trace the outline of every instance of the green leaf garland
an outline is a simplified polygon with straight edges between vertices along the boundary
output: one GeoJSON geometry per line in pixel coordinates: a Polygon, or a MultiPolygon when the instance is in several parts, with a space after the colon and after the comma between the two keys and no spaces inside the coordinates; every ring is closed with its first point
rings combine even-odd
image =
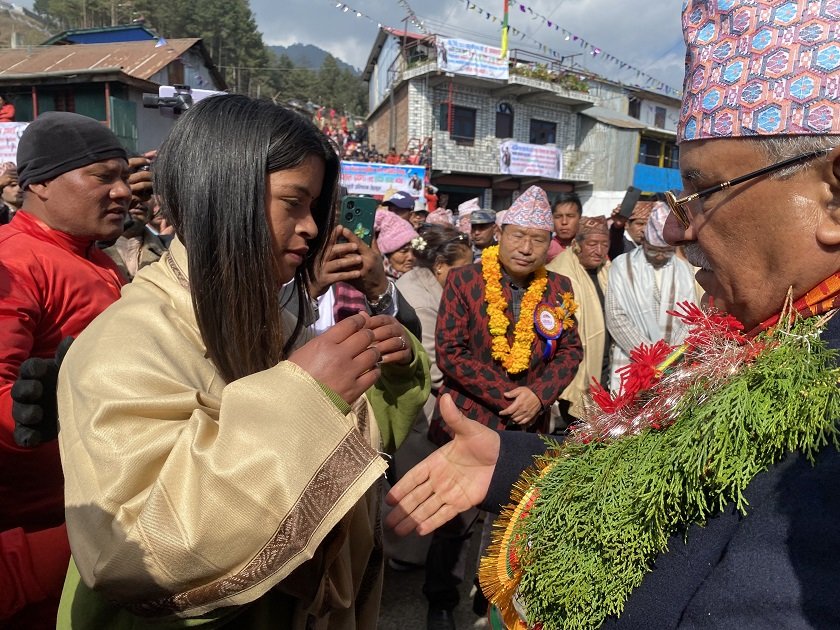
{"type": "Polygon", "coordinates": [[[797,322],[789,331],[777,330],[766,333],[770,348],[724,383],[696,383],[679,403],[674,424],[665,431],[650,430],[612,442],[568,443],[541,462],[542,475],[533,470],[525,480],[536,487],[539,495],[528,515],[516,524],[515,550],[523,566],[518,598],[524,603],[530,625],[539,621],[545,630],[598,628],[609,615],[619,615],[629,594],[640,584],[658,554],[667,550],[668,537],[694,523],[702,524],[731,502],[745,515],[750,511],[743,492],[754,477],[793,451],[801,450],[812,462],[817,452],[828,444],[840,449],[836,420],[840,415],[836,353],[819,340],[819,317],[797,322]]]}

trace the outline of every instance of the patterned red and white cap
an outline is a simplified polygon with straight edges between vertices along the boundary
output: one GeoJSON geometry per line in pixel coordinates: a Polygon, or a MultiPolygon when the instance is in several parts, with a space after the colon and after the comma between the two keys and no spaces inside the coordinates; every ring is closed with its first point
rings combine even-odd
{"type": "Polygon", "coordinates": [[[537,186],[531,186],[516,199],[513,204],[505,213],[500,225],[513,225],[525,228],[542,229],[550,232],[554,229],[550,204],[545,191],[537,186]]]}
{"type": "Polygon", "coordinates": [[[684,93],[678,132],[679,142],[722,137],[834,134],[840,133],[840,0],[686,0],[683,11],[683,28],[687,48],[684,93]]]}

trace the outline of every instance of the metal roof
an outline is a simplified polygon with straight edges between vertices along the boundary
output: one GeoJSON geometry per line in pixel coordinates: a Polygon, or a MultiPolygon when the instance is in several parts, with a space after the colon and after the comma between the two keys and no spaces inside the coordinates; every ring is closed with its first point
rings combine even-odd
{"type": "Polygon", "coordinates": [[[140,23],[136,24],[120,25],[92,28],[69,29],[49,38],[41,45],[89,43],[107,43],[133,41],[141,41],[151,39],[157,40],[158,36],[148,28],[140,23]]]}
{"type": "Polygon", "coordinates": [[[36,78],[47,73],[54,76],[95,72],[106,69],[117,70],[131,78],[146,81],[189,50],[196,46],[217,83],[219,89],[225,89],[224,81],[214,66],[199,38],[167,39],[163,45],[156,40],[102,44],[79,44],[59,46],[47,46],[10,49],[0,49],[0,79],[9,78],[23,79],[27,77],[36,78]]]}
{"type": "Polygon", "coordinates": [[[612,126],[629,129],[643,129],[648,128],[646,124],[637,119],[625,114],[599,106],[593,106],[578,112],[581,114],[612,126]]]}

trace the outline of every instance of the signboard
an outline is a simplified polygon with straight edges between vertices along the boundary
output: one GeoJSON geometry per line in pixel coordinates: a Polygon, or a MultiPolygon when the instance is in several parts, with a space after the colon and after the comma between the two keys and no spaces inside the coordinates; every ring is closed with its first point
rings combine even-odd
{"type": "Polygon", "coordinates": [[[425,167],[410,165],[389,165],[381,163],[371,163],[348,161],[341,161],[341,184],[348,189],[349,194],[381,196],[390,191],[408,191],[416,198],[422,194],[424,185],[425,167]]]}
{"type": "Polygon", "coordinates": [[[501,49],[499,48],[465,40],[438,38],[436,42],[439,70],[456,74],[503,80],[508,80],[509,76],[508,56],[501,57],[501,49]]]}
{"type": "Polygon", "coordinates": [[[514,142],[509,140],[502,143],[499,148],[499,167],[501,174],[520,175],[557,179],[561,179],[563,175],[563,155],[559,148],[552,145],[538,145],[514,142]]]}
{"type": "Polygon", "coordinates": [[[18,143],[21,135],[29,123],[25,122],[7,122],[5,123],[0,123],[0,163],[7,162],[11,162],[16,163],[16,158],[18,143]]]}

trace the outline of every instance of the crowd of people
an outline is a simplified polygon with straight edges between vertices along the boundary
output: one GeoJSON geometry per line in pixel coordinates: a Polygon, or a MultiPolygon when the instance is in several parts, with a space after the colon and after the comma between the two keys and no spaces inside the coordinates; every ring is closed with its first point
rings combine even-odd
{"type": "Polygon", "coordinates": [[[352,116],[337,114],[334,109],[324,113],[323,108],[316,113],[315,120],[317,126],[334,144],[343,160],[349,161],[411,166],[421,166],[432,169],[432,139],[429,137],[409,143],[403,151],[398,152],[395,146],[378,149],[376,144],[369,144],[366,126],[361,120],[354,120],[352,116]]]}
{"type": "MultiPolygon", "coordinates": [[[[584,540],[584,528],[626,506],[611,495],[631,486],[634,466],[611,462],[602,471],[587,455],[664,432],[660,415],[643,431],[628,421],[627,434],[590,437],[597,406],[625,404],[640,354],[666,347],[669,361],[648,366],[645,404],[655,404],[654,384],[667,373],[693,379],[679,353],[691,353],[691,323],[710,302],[728,337],[750,348],[746,362],[759,360],[782,343],[749,341],[782,324],[787,339],[838,347],[837,323],[827,315],[840,306],[839,121],[829,131],[805,127],[795,110],[775,128],[753,128],[753,115],[743,112],[738,126],[716,126],[696,78],[685,97],[680,133],[687,196],[637,202],[630,215],[586,216],[575,192],[550,196],[537,185],[520,191],[506,210],[494,213],[476,197],[450,210],[433,189],[392,191],[378,203],[370,235],[339,225],[341,160],[363,151],[344,123],[313,122],[272,103],[229,94],[205,99],[181,116],[159,151],[130,156],[110,129],[87,117],[67,112],[43,113],[22,132],[16,162],[0,168],[0,627],[97,629],[193,626],[335,630],[376,628],[386,560],[397,571],[423,571],[428,630],[453,630],[462,582],[477,582],[473,611],[521,629],[554,603],[528,598],[550,579],[508,589],[466,561],[469,541],[478,534],[483,557],[500,553],[494,521],[509,500],[535,456],[558,457],[542,474],[582,460],[602,496],[594,513],[575,487],[541,487],[542,501],[559,500],[573,546],[605,556],[632,544],[627,538],[584,540]],[[815,323],[817,334],[797,336],[797,316],[815,323]]],[[[683,520],[660,514],[650,528],[668,522],[659,545],[638,561],[645,579],[633,584],[617,612],[586,591],[601,625],[619,628],[742,627],[834,627],[840,623],[836,586],[840,546],[830,534],[840,513],[838,432],[833,415],[840,405],[830,392],[809,417],[789,420],[804,437],[777,435],[773,417],[751,429],[742,450],[675,460],[655,477],[683,480],[698,461],[701,489],[668,509],[691,513],[683,520]],[[737,458],[765,443],[772,443],[772,459],[743,471],[737,458]],[[736,469],[742,495],[723,494],[709,478],[736,469]],[[700,495],[713,497],[714,510],[700,517],[692,510],[700,495]]],[[[732,7],[688,2],[685,24],[688,36],[689,69],[713,82],[708,40],[732,7]]],[[[701,413],[736,367],[728,354],[724,368],[668,404],[683,414],[701,413]]],[[[709,432],[690,435],[692,445],[729,428],[724,417],[709,432]]],[[[617,574],[605,587],[612,598],[626,586],[617,574]]],[[[508,574],[522,557],[503,552],[508,574]]],[[[516,516],[527,521],[536,496],[516,516]]],[[[644,491],[629,498],[631,516],[644,491]]]]}

